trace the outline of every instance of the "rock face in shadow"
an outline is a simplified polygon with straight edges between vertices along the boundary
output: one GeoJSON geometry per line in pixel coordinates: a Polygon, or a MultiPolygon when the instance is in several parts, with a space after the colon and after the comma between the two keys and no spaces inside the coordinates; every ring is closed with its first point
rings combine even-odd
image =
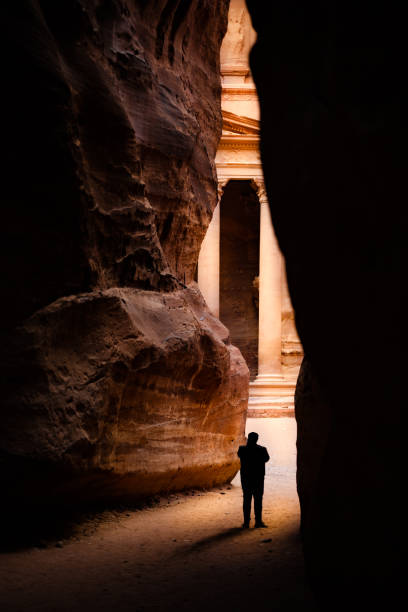
{"type": "Polygon", "coordinates": [[[86,0],[64,1],[33,0],[8,6],[6,42],[13,51],[4,73],[7,84],[4,145],[10,156],[3,186],[2,261],[3,305],[1,359],[4,386],[1,442],[2,480],[17,498],[30,490],[54,497],[73,490],[78,497],[143,496],[159,491],[225,482],[237,471],[236,448],[243,438],[249,372],[239,352],[230,345],[227,330],[210,316],[193,280],[201,243],[216,203],[215,154],[221,131],[219,49],[226,28],[228,1],[150,1],[86,0]]]}
{"type": "Polygon", "coordinates": [[[145,289],[170,290],[178,286],[177,279],[188,284],[193,278],[200,245],[214,206],[216,181],[214,158],[221,130],[219,60],[219,46],[226,27],[227,3],[162,1],[142,2],[96,1],[54,2],[36,0],[7,9],[13,52],[5,74],[9,81],[5,141],[11,161],[5,185],[8,229],[3,246],[12,264],[3,268],[7,315],[17,321],[65,295],[114,286],[132,286],[145,289]]]}
{"type": "Polygon", "coordinates": [[[251,66],[260,99],[262,124],[261,149],[266,182],[275,230],[286,261],[288,281],[299,333],[308,361],[308,389],[302,382],[298,390],[299,448],[299,489],[302,501],[304,546],[308,571],[325,610],[370,607],[380,602],[392,606],[402,590],[404,578],[402,565],[406,536],[404,493],[406,453],[406,346],[408,334],[407,317],[407,207],[400,204],[406,199],[407,96],[401,76],[406,62],[403,28],[406,18],[405,10],[396,4],[378,3],[262,2],[246,0],[259,38],[251,54],[251,66]],[[315,451],[314,444],[319,431],[324,448],[315,451]],[[321,413],[325,424],[321,433],[321,413]]]}
{"type": "Polygon", "coordinates": [[[327,399],[318,383],[317,377],[313,373],[310,362],[304,357],[298,376],[295,395],[295,414],[297,422],[297,487],[301,508],[301,533],[307,532],[308,526],[314,511],[313,507],[317,492],[318,486],[320,469],[326,453],[331,424],[330,412],[327,399]]]}

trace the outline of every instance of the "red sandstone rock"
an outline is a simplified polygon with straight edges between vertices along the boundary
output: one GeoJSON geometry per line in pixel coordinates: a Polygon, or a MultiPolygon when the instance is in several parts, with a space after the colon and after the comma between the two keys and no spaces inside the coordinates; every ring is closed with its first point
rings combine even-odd
{"type": "Polygon", "coordinates": [[[193,281],[200,245],[216,202],[215,152],[221,131],[219,50],[227,19],[227,0],[130,2],[81,0],[60,4],[33,0],[7,10],[15,55],[6,74],[13,99],[6,113],[5,147],[11,152],[4,189],[6,207],[3,242],[9,260],[2,270],[5,308],[1,362],[5,377],[2,444],[3,482],[19,496],[33,483],[33,492],[57,496],[69,490],[91,499],[102,496],[140,496],[164,490],[229,481],[237,470],[236,448],[243,438],[249,372],[238,350],[228,344],[228,331],[209,314],[193,281]]]}
{"type": "MultiPolygon", "coordinates": [[[[11,456],[25,456],[72,473],[70,487],[84,498],[115,495],[135,497],[187,486],[207,486],[231,480],[237,470],[236,446],[242,441],[248,390],[248,370],[238,350],[229,344],[227,329],[209,313],[195,285],[183,290],[161,293],[118,288],[63,298],[37,312],[19,329],[17,342],[31,357],[20,377],[18,410],[13,393],[6,404],[6,413],[10,415],[3,436],[3,450],[11,456]],[[97,481],[91,490],[83,491],[75,479],[80,473],[88,484],[97,481]]],[[[59,495],[67,486],[64,481],[62,487],[51,485],[51,495],[59,495]]],[[[41,473],[34,471],[35,488],[41,486],[41,473]]],[[[14,352],[19,368],[24,357],[14,352]]]]}
{"type": "Polygon", "coordinates": [[[64,295],[117,286],[131,286],[147,289],[170,290],[193,280],[201,243],[216,203],[216,176],[214,158],[221,131],[219,49],[227,23],[227,0],[179,2],[174,0],[134,1],[130,2],[77,0],[71,3],[56,3],[33,0],[8,9],[10,45],[15,50],[7,65],[10,95],[6,99],[5,147],[10,153],[4,186],[5,214],[4,247],[9,259],[2,272],[7,317],[15,322],[64,295]]]}

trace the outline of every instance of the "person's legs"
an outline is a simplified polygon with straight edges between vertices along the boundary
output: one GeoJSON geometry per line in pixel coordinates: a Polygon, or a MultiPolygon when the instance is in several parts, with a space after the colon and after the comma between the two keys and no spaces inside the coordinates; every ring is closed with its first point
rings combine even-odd
{"type": "Polygon", "coordinates": [[[264,487],[262,482],[262,485],[258,485],[254,490],[254,501],[255,521],[255,526],[264,526],[262,519],[262,504],[264,487]]]}
{"type": "Polygon", "coordinates": [[[244,522],[244,526],[249,526],[251,510],[252,496],[252,489],[246,487],[244,488],[243,489],[243,508],[244,522]]]}

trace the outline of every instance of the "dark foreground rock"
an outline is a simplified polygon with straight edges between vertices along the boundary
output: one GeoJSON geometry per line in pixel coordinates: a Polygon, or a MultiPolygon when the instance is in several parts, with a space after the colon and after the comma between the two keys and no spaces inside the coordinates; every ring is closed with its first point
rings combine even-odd
{"type": "Polygon", "coordinates": [[[295,392],[295,414],[297,422],[297,487],[301,509],[301,530],[303,534],[307,532],[309,523],[313,514],[313,508],[318,488],[320,470],[326,454],[331,424],[330,413],[328,406],[328,401],[318,383],[316,376],[314,376],[310,362],[305,357],[300,369],[295,392]]]}
{"type": "Polygon", "coordinates": [[[325,610],[397,607],[398,596],[405,595],[405,556],[407,529],[404,500],[406,475],[406,387],[408,326],[407,322],[408,208],[400,204],[407,199],[407,96],[403,78],[407,56],[404,39],[405,7],[395,2],[265,2],[246,0],[259,36],[251,55],[251,64],[260,99],[262,121],[261,148],[267,189],[276,233],[286,261],[288,281],[299,333],[309,363],[299,386],[297,409],[299,424],[299,490],[301,494],[303,537],[308,571],[325,610]]]}

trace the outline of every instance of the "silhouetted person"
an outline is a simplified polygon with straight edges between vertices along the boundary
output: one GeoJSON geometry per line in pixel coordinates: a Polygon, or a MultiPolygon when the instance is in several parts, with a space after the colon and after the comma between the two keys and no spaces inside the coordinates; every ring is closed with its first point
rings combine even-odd
{"type": "Polygon", "coordinates": [[[238,453],[241,463],[241,468],[240,473],[243,492],[243,508],[244,520],[243,527],[248,529],[250,521],[252,497],[254,498],[255,527],[266,527],[262,520],[262,500],[264,489],[265,463],[270,459],[266,448],[257,444],[258,434],[254,432],[248,433],[247,445],[239,447],[238,453]]]}

